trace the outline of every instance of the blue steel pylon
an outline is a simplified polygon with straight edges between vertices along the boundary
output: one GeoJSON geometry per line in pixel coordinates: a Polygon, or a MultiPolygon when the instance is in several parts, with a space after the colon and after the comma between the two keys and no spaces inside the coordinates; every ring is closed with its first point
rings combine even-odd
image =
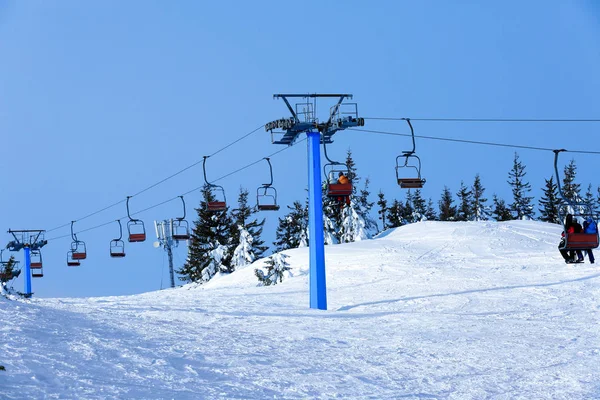
{"type": "Polygon", "coordinates": [[[24,297],[31,297],[32,294],[31,289],[31,250],[39,250],[48,243],[43,237],[45,230],[13,230],[9,229],[8,233],[12,234],[15,240],[9,242],[6,248],[10,251],[18,251],[22,249],[24,250],[25,267],[25,280],[24,297]]]}
{"type": "Polygon", "coordinates": [[[325,269],[322,194],[320,174],[321,169],[320,152],[320,143],[332,143],[331,137],[338,131],[351,127],[364,126],[364,119],[358,118],[356,104],[349,104],[355,111],[340,113],[340,107],[345,98],[352,98],[351,94],[275,94],[273,98],[282,98],[292,115],[291,119],[282,119],[274,121],[265,125],[265,130],[272,133],[276,129],[283,131],[283,137],[272,142],[276,144],[292,145],[300,134],[305,132],[307,136],[308,179],[309,193],[309,246],[310,260],[309,269],[310,291],[310,308],[323,310],[327,310],[326,273],[325,269]],[[331,108],[329,118],[326,122],[320,124],[315,116],[317,98],[338,98],[337,104],[331,108]],[[294,110],[287,98],[297,98],[312,99],[312,103],[298,103],[294,110]]]}

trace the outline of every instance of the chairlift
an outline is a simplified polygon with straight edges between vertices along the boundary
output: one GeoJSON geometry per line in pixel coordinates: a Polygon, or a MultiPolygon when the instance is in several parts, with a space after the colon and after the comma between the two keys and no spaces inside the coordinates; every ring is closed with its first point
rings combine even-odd
{"type": "Polygon", "coordinates": [[[257,210],[262,211],[277,211],[281,208],[277,203],[277,193],[276,189],[272,186],[273,182],[273,175],[272,166],[268,157],[263,158],[268,162],[270,171],[270,183],[263,185],[257,188],[257,210]]]}
{"type": "Polygon", "coordinates": [[[42,267],[42,258],[41,251],[39,250],[31,250],[30,255],[30,268],[33,269],[41,269],[42,267]]]}
{"type": "Polygon", "coordinates": [[[411,130],[412,141],[413,147],[411,151],[405,151],[396,158],[396,175],[397,181],[401,188],[411,189],[412,188],[418,189],[422,188],[426,181],[426,180],[421,177],[421,162],[419,157],[415,153],[416,148],[415,143],[414,129],[413,128],[409,118],[402,118],[406,120],[411,130]],[[406,173],[414,169],[416,173],[416,177],[414,176],[407,177],[406,175],[414,175],[406,173]]]}
{"type": "Polygon", "coordinates": [[[565,241],[562,249],[573,250],[589,250],[597,248],[599,244],[598,232],[594,233],[586,233],[582,232],[574,233],[569,233],[567,225],[567,215],[572,215],[573,220],[590,219],[597,225],[594,213],[590,204],[572,199],[566,198],[562,190],[560,177],[558,171],[558,161],[559,153],[567,150],[561,149],[552,151],[555,153],[554,162],[554,166],[557,185],[562,202],[558,209],[559,217],[562,223],[565,234],[565,241]]]}
{"type": "Polygon", "coordinates": [[[75,258],[74,255],[75,254],[73,250],[69,250],[67,254],[67,266],[74,267],[80,266],[80,262],[79,259],[75,258]]]}
{"type": "Polygon", "coordinates": [[[122,225],[119,219],[115,221],[118,222],[120,235],[118,238],[111,240],[110,245],[110,256],[114,258],[120,258],[125,257],[124,242],[122,239],[122,225]]]}
{"type": "Polygon", "coordinates": [[[181,199],[183,206],[183,216],[175,219],[171,219],[170,224],[171,222],[171,232],[173,240],[179,241],[186,240],[190,239],[189,227],[189,223],[185,220],[186,214],[186,209],[185,202],[183,196],[179,196],[181,199]]]}
{"type": "Polygon", "coordinates": [[[37,268],[35,269],[31,269],[31,274],[32,278],[39,278],[43,277],[43,269],[41,268],[37,268]]]}
{"type": "Polygon", "coordinates": [[[206,167],[205,169],[206,159],[211,156],[204,156],[203,163],[203,173],[205,182],[209,187],[213,193],[216,197],[216,200],[208,201],[206,207],[208,211],[215,212],[225,211],[227,207],[226,202],[225,192],[222,186],[214,184],[208,182],[206,174],[206,167]]]}
{"type": "Polygon", "coordinates": [[[353,192],[353,187],[352,183],[349,179],[349,169],[347,165],[343,163],[331,160],[327,153],[326,141],[323,141],[324,155],[328,162],[328,163],[324,165],[324,174],[327,182],[326,191],[326,195],[331,198],[339,199],[342,198],[346,203],[353,192]],[[343,175],[348,178],[348,183],[339,183],[339,177],[343,175]]]}
{"type": "Polygon", "coordinates": [[[145,227],[143,221],[139,219],[135,219],[131,217],[129,207],[129,199],[133,196],[127,196],[127,203],[126,201],[127,212],[129,220],[127,224],[128,232],[128,242],[142,242],[146,240],[146,234],[145,227]]]}
{"type": "Polygon", "coordinates": [[[84,242],[78,239],[76,235],[73,230],[73,226],[75,221],[71,221],[71,234],[72,238],[71,249],[69,253],[71,253],[70,257],[74,260],[82,260],[87,258],[86,246],[84,242]]]}

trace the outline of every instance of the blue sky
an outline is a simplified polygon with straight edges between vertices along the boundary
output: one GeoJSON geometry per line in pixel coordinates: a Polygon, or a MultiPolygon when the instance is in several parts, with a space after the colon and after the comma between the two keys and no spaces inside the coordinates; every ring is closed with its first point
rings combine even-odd
{"type": "MultiPolygon", "coordinates": [[[[272,99],[274,93],[352,92],[362,117],[534,118],[598,118],[600,83],[600,8],[593,2],[505,2],[494,4],[471,2],[409,2],[309,1],[301,4],[275,1],[239,2],[88,1],[30,2],[5,1],[0,4],[0,113],[2,144],[3,195],[0,199],[0,221],[3,229],[51,229],[110,205],[143,189],[210,154],[266,122],[289,115],[283,103],[272,99]]],[[[152,248],[152,241],[127,245],[127,258],[115,261],[108,256],[108,242],[118,233],[116,224],[80,234],[88,246],[89,258],[77,269],[65,267],[70,239],[53,240],[44,250],[46,277],[34,281],[33,288],[38,296],[77,296],[139,293],[168,285],[166,261],[162,250],[152,248]]],[[[490,199],[494,193],[510,202],[510,188],[506,182],[515,150],[417,139],[417,149],[427,181],[423,194],[437,202],[445,184],[455,193],[462,178],[468,185],[479,172],[490,199]]],[[[598,123],[548,124],[414,122],[416,134],[542,147],[600,151],[598,123]]],[[[329,156],[342,160],[351,148],[361,176],[370,178],[373,195],[381,188],[389,198],[405,196],[395,183],[395,157],[412,146],[408,138],[345,131],[337,134],[329,156]]],[[[305,146],[297,145],[273,157],[274,181],[282,206],[304,198],[307,176],[305,146]]],[[[208,179],[215,179],[280,149],[262,130],[208,160],[208,179]]],[[[133,212],[172,198],[203,184],[200,164],[131,200],[133,212]]],[[[519,150],[537,201],[544,179],[552,174],[553,153],[519,150]]],[[[260,164],[220,181],[233,203],[241,186],[253,192],[266,180],[267,164],[260,164]]],[[[579,183],[598,186],[597,155],[576,155],[579,183]]],[[[152,234],[152,221],[180,215],[180,203],[174,200],[140,215],[152,234]]],[[[126,214],[124,203],[78,223],[77,231],[108,222],[126,214]]],[[[403,122],[367,121],[365,128],[409,133],[403,122]]],[[[268,215],[264,238],[272,242],[277,213],[268,215]]],[[[196,191],[186,196],[190,221],[200,197],[196,191]]],[[[184,262],[186,246],[176,251],[176,264],[184,262]]],[[[48,233],[49,238],[68,234],[68,227],[48,233]]],[[[329,107],[323,104],[322,119],[329,107]]]]}

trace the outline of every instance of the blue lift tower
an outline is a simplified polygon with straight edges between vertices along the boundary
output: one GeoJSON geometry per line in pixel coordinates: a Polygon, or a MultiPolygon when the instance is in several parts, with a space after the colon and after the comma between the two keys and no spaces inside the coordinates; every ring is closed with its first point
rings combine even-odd
{"type": "Polygon", "coordinates": [[[282,99],[287,107],[291,114],[291,118],[284,118],[265,124],[265,130],[270,133],[274,144],[293,145],[300,134],[306,133],[307,137],[309,204],[309,241],[310,263],[309,271],[310,285],[310,308],[327,310],[326,282],[324,248],[323,215],[322,202],[320,144],[332,143],[332,137],[336,132],[351,127],[364,126],[364,119],[358,117],[357,107],[356,103],[343,103],[347,99],[352,99],[352,94],[275,94],[273,99],[282,99]],[[324,122],[320,122],[316,116],[317,98],[334,98],[338,100],[330,109],[328,119],[324,122]],[[293,108],[290,103],[290,99],[302,99],[293,108]]]}
{"type": "Polygon", "coordinates": [[[10,251],[17,251],[24,250],[25,258],[25,284],[24,297],[31,297],[33,293],[31,291],[31,277],[43,277],[42,268],[41,248],[47,244],[47,240],[44,239],[45,230],[10,230],[9,228],[8,233],[12,234],[14,240],[9,242],[6,247],[10,251]],[[33,267],[36,272],[31,272],[33,267]],[[34,261],[32,263],[32,256],[34,257],[34,261]]]}

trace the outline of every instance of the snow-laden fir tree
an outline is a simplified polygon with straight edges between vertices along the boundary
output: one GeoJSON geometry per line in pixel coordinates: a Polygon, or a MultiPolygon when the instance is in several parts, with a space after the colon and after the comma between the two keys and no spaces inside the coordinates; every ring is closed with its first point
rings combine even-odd
{"type": "Polygon", "coordinates": [[[487,198],[484,197],[485,188],[482,186],[480,175],[476,174],[471,190],[472,194],[472,219],[476,221],[485,221],[489,219],[490,215],[490,209],[487,205],[487,198]]]}
{"type": "MultiPolygon", "coordinates": [[[[340,228],[342,219],[342,206],[336,197],[328,197],[326,189],[322,191],[323,213],[324,245],[339,244],[339,234],[338,232],[340,228]]],[[[326,188],[327,182],[324,183],[324,188],[326,188]]]]}
{"type": "Polygon", "coordinates": [[[473,202],[472,197],[472,192],[465,186],[463,181],[461,181],[459,192],[457,194],[459,201],[456,220],[459,221],[468,221],[472,219],[473,202]]]}
{"type": "Polygon", "coordinates": [[[543,195],[538,202],[540,207],[538,210],[540,215],[538,220],[545,222],[560,224],[559,213],[559,208],[561,201],[558,191],[558,185],[554,182],[554,178],[552,175],[549,179],[545,179],[545,186],[543,190],[543,195]]]}
{"type": "Polygon", "coordinates": [[[506,202],[495,194],[493,196],[493,206],[492,217],[497,221],[506,221],[513,220],[514,218],[510,210],[506,205],[506,202]]]}
{"type": "Polygon", "coordinates": [[[259,285],[266,286],[274,285],[283,281],[284,273],[291,269],[286,259],[290,256],[282,253],[275,253],[266,260],[266,264],[265,266],[266,272],[261,269],[255,269],[255,275],[259,281],[259,285]]]}
{"type": "Polygon", "coordinates": [[[512,189],[513,197],[513,203],[509,205],[511,209],[515,214],[515,219],[523,220],[526,219],[532,219],[534,215],[533,196],[526,196],[531,190],[531,185],[524,180],[526,173],[524,164],[520,161],[517,153],[515,151],[515,155],[512,169],[509,173],[509,178],[508,182],[512,189]]]}
{"type": "Polygon", "coordinates": [[[434,221],[438,220],[433,200],[430,197],[428,200],[427,207],[425,215],[427,220],[430,221],[434,221]]]}
{"type": "Polygon", "coordinates": [[[580,190],[580,184],[575,182],[577,169],[574,158],[569,163],[569,164],[564,167],[564,174],[563,178],[562,191],[565,198],[569,201],[574,202],[579,202],[581,199],[580,190]]]}
{"type": "Polygon", "coordinates": [[[406,224],[417,222],[419,222],[419,220],[415,218],[413,206],[413,194],[411,190],[409,189],[406,193],[406,199],[404,203],[404,208],[403,210],[404,212],[402,216],[403,222],[406,224]]]}
{"type": "Polygon", "coordinates": [[[593,185],[589,184],[587,190],[583,199],[583,202],[589,205],[594,216],[598,214],[598,204],[592,190],[592,186],[593,185]]]}
{"type": "Polygon", "coordinates": [[[441,198],[438,203],[440,212],[439,213],[439,221],[455,221],[457,218],[457,207],[453,204],[454,202],[452,194],[450,190],[446,185],[444,187],[441,198]]]}
{"type": "Polygon", "coordinates": [[[367,230],[364,220],[352,206],[345,206],[342,212],[343,217],[340,241],[344,243],[359,241],[368,239],[371,237],[367,230]]]}
{"type": "Polygon", "coordinates": [[[230,233],[232,222],[227,210],[217,212],[208,211],[207,203],[216,200],[209,185],[204,185],[202,189],[202,198],[199,207],[195,209],[197,214],[197,219],[194,223],[188,244],[188,256],[186,262],[177,273],[181,275],[180,279],[185,281],[198,282],[207,281],[218,272],[226,272],[231,270],[230,262],[230,233]]]}
{"type": "Polygon", "coordinates": [[[19,276],[21,271],[15,269],[16,262],[14,256],[11,256],[8,261],[2,264],[2,267],[0,267],[0,282],[4,284],[15,278],[19,276]]]}
{"type": "Polygon", "coordinates": [[[233,251],[233,256],[231,262],[231,266],[233,270],[251,263],[255,260],[262,257],[267,248],[261,238],[265,218],[258,222],[257,218],[252,218],[257,211],[248,205],[248,191],[244,189],[240,189],[238,200],[238,208],[233,210],[232,215],[233,222],[230,235],[234,240],[235,247],[233,251]]]}
{"type": "Polygon", "coordinates": [[[378,213],[379,217],[378,217],[382,222],[382,230],[383,230],[387,229],[386,218],[388,209],[387,206],[387,201],[385,198],[384,193],[380,190],[378,194],[378,198],[377,205],[379,206],[378,213]]]}
{"type": "Polygon", "coordinates": [[[305,247],[308,245],[308,234],[307,230],[308,226],[308,209],[306,205],[302,205],[299,201],[295,201],[292,206],[286,206],[290,211],[282,218],[278,218],[278,226],[276,232],[276,239],[273,243],[275,246],[277,252],[292,248],[305,247]]]}
{"type": "Polygon", "coordinates": [[[410,221],[414,223],[414,222],[418,222],[427,220],[427,204],[424,198],[422,197],[420,189],[416,189],[412,194],[410,188],[406,199],[410,198],[412,213],[410,221]]]}
{"type": "Polygon", "coordinates": [[[402,226],[406,224],[406,222],[404,218],[405,212],[403,203],[396,199],[394,199],[391,206],[387,210],[387,224],[384,228],[393,228],[402,226]]]}

